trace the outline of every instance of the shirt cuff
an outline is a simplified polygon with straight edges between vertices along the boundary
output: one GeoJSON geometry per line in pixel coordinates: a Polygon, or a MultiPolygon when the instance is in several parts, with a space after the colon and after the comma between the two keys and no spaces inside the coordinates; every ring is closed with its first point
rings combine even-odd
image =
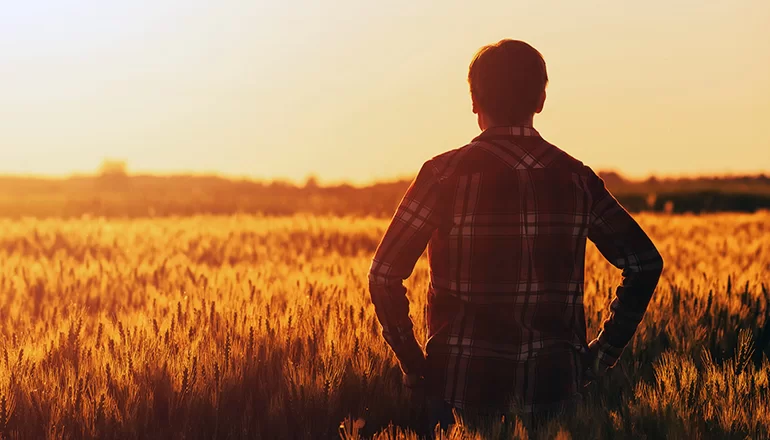
{"type": "Polygon", "coordinates": [[[598,346],[597,354],[597,358],[600,368],[607,369],[614,367],[621,355],[624,349],[623,347],[616,347],[610,344],[606,339],[604,332],[602,331],[599,335],[596,340],[595,340],[598,346]]]}
{"type": "Polygon", "coordinates": [[[415,340],[413,343],[408,343],[404,350],[398,358],[402,372],[405,374],[411,374],[422,375],[425,368],[425,356],[422,350],[415,340]]]}

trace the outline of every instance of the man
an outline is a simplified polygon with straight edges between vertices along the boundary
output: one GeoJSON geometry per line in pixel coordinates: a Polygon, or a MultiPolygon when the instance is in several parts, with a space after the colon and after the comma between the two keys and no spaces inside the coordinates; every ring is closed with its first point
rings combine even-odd
{"type": "Polygon", "coordinates": [[[396,354],[408,386],[425,385],[426,392],[443,403],[444,411],[435,417],[445,425],[452,408],[498,414],[514,406],[526,419],[560,409],[579,399],[581,385],[611,369],[637,329],[656,286],[663,267],[662,258],[646,234],[606,189],[603,182],[591,169],[543,139],[533,127],[533,116],[543,110],[548,79],[545,62],[538,51],[523,41],[504,40],[482,48],[470,63],[469,80],[473,107],[482,133],[466,146],[440,155],[425,163],[405,195],[374,256],[369,273],[370,292],[386,340],[396,354]],[[583,288],[586,239],[592,240],[606,259],[623,271],[623,279],[610,306],[611,311],[597,338],[587,344],[583,300],[583,288]],[[415,340],[404,283],[427,245],[431,272],[428,296],[428,339],[425,353],[415,340]]]}

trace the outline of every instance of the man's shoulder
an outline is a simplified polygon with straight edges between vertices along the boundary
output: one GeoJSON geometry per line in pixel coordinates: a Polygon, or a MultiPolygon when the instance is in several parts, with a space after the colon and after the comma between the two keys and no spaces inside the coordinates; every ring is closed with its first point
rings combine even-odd
{"type": "Polygon", "coordinates": [[[581,161],[550,142],[543,140],[542,141],[546,146],[554,151],[554,157],[550,164],[550,167],[556,169],[560,169],[572,172],[581,176],[587,176],[593,172],[590,167],[586,165],[581,161]]]}
{"type": "Polygon", "coordinates": [[[473,141],[463,146],[450,150],[435,156],[426,162],[425,166],[430,168],[433,172],[438,181],[443,181],[453,176],[459,167],[476,149],[478,142],[473,141]]]}
{"type": "MultiPolygon", "coordinates": [[[[425,162],[424,167],[429,169],[439,182],[446,180],[454,176],[459,171],[467,169],[466,163],[475,163],[488,157],[483,152],[482,141],[475,140],[465,145],[437,155],[425,162]]],[[[569,154],[555,145],[541,138],[537,138],[541,148],[537,148],[540,154],[547,156],[547,167],[554,171],[558,170],[573,173],[583,177],[593,174],[593,170],[578,159],[569,154]]]]}

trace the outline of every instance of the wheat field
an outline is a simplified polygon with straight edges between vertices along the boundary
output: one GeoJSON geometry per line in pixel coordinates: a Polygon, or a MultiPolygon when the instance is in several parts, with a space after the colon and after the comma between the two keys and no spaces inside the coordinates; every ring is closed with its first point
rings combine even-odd
{"type": "MultiPolygon", "coordinates": [[[[368,296],[366,276],[370,259],[388,219],[314,216],[264,217],[243,215],[129,220],[80,219],[0,220],[0,438],[263,438],[267,439],[378,438],[414,438],[422,410],[420,400],[402,387],[396,361],[385,345],[368,296]]],[[[587,389],[584,405],[536,429],[512,416],[477,426],[460,421],[444,434],[450,438],[768,438],[770,434],[770,307],[770,212],[751,214],[720,214],[697,216],[638,215],[639,221],[655,241],[666,262],[666,269],[642,325],[612,375],[587,389]]],[[[585,290],[589,338],[595,335],[620,274],[589,245],[585,290]]],[[[424,298],[429,276],[424,257],[407,283],[418,338],[424,339],[424,298]]]]}

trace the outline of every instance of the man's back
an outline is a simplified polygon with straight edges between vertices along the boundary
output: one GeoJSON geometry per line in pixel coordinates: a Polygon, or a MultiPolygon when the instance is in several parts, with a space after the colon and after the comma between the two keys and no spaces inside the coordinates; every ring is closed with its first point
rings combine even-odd
{"type": "Polygon", "coordinates": [[[626,302],[614,301],[614,316],[607,323],[615,344],[605,341],[604,362],[612,366],[635,329],[645,309],[662,267],[660,256],[642,230],[608,192],[592,170],[541,138],[534,129],[526,127],[491,127],[465,147],[445,153],[427,162],[408,192],[374,258],[370,278],[374,302],[386,333],[404,334],[394,339],[404,340],[412,330],[389,318],[399,315],[399,304],[392,310],[390,286],[408,276],[427,239],[432,281],[428,295],[428,336],[426,364],[422,366],[429,391],[456,407],[506,407],[513,397],[524,412],[545,410],[577,396],[585,365],[581,360],[587,351],[583,298],[583,285],[586,238],[592,238],[605,256],[632,278],[626,302]]]}
{"type": "MultiPolygon", "coordinates": [[[[614,365],[641,320],[662,270],[662,259],[646,234],[605,188],[600,178],[589,168],[546,141],[528,124],[495,124],[483,111],[478,118],[483,132],[469,144],[436,157],[425,163],[404,197],[375,254],[369,274],[370,292],[385,338],[394,351],[407,378],[424,378],[429,394],[454,407],[496,411],[507,409],[512,399],[524,413],[545,412],[577,398],[586,371],[596,374],[614,365]],[[606,258],[623,272],[624,277],[599,336],[587,345],[583,300],[583,279],[586,239],[591,239],[606,258]],[[414,337],[403,283],[427,245],[432,277],[428,294],[428,340],[424,354],[414,337]]],[[[532,48],[508,39],[493,47],[496,52],[481,66],[490,69],[502,61],[538,63],[532,48]]],[[[524,106],[530,117],[542,107],[544,93],[537,108],[524,106]]],[[[504,112],[496,111],[497,121],[506,116],[504,112]]]]}
{"type": "Polygon", "coordinates": [[[441,195],[437,208],[440,226],[434,231],[428,247],[431,271],[429,302],[428,380],[431,391],[460,409],[466,405],[504,407],[512,394],[520,399],[525,411],[533,404],[556,402],[577,394],[581,367],[577,354],[585,345],[585,322],[582,302],[585,247],[589,227],[592,196],[587,186],[588,171],[581,164],[545,141],[533,129],[500,127],[486,131],[466,147],[435,158],[429,162],[437,174],[441,195]]]}

